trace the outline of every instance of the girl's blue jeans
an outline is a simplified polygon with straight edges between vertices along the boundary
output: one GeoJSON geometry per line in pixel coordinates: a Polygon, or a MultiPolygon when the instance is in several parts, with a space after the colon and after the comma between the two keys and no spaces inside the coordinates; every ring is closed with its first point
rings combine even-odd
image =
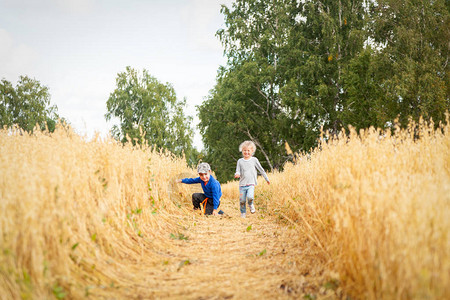
{"type": "Polygon", "coordinates": [[[253,203],[254,197],[254,185],[251,185],[247,186],[241,186],[239,187],[240,197],[239,195],[240,201],[240,212],[242,213],[246,213],[246,200],[248,200],[248,204],[249,206],[253,203]]]}

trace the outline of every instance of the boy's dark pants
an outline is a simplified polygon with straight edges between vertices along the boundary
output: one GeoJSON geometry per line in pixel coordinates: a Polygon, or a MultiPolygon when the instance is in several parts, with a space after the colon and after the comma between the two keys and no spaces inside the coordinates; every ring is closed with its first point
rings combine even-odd
{"type": "MultiPolygon", "coordinates": [[[[196,193],[192,194],[192,202],[195,210],[196,209],[202,209],[201,205],[200,205],[207,197],[202,193],[196,193]]],[[[210,215],[212,214],[214,209],[213,206],[213,199],[208,198],[207,203],[206,201],[205,215],[210,215]]]]}

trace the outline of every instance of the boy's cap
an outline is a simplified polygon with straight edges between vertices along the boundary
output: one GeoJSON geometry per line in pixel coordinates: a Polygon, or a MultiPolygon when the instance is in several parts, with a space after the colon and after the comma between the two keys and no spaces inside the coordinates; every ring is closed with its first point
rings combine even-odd
{"type": "Polygon", "coordinates": [[[211,170],[210,165],[207,163],[201,163],[199,164],[197,169],[198,173],[206,173],[211,170]]]}

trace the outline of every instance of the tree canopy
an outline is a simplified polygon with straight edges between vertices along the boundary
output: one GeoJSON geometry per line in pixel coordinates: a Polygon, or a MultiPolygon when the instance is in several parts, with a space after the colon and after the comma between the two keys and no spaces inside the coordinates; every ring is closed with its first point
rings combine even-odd
{"type": "Polygon", "coordinates": [[[0,126],[5,126],[9,127],[15,124],[24,130],[31,132],[36,124],[42,129],[48,128],[49,131],[54,131],[55,126],[59,119],[56,105],[50,105],[50,95],[48,87],[42,85],[38,80],[30,78],[27,76],[20,76],[15,88],[12,83],[3,78],[0,83],[0,126]]]}
{"type": "Polygon", "coordinates": [[[135,143],[140,143],[145,141],[159,149],[167,149],[177,155],[184,153],[191,164],[197,162],[197,157],[198,153],[192,145],[193,131],[191,127],[192,117],[184,115],[185,99],[181,101],[177,100],[175,91],[172,85],[168,83],[164,84],[159,81],[154,77],[150,75],[148,71],[144,69],[141,73],[130,67],[126,67],[125,71],[118,74],[116,80],[116,89],[111,93],[107,102],[107,112],[105,117],[108,121],[117,118],[120,124],[113,125],[112,132],[113,136],[125,143],[129,138],[135,143]]]}
{"type": "Polygon", "coordinates": [[[421,117],[428,119],[432,119],[436,122],[445,121],[445,113],[450,107],[450,80],[449,76],[450,38],[450,2],[442,0],[399,1],[389,0],[379,0],[371,6],[370,35],[378,49],[371,58],[371,65],[369,70],[375,74],[380,98],[374,97],[380,109],[382,121],[390,123],[398,116],[403,125],[407,125],[409,117],[417,121],[421,117]]]}
{"type": "Polygon", "coordinates": [[[283,146],[287,143],[293,151],[307,151],[315,145],[321,130],[336,133],[350,125],[360,129],[372,126],[385,128],[392,125],[397,116],[405,126],[409,117],[417,120],[421,116],[437,121],[445,121],[445,112],[450,108],[448,75],[449,35],[449,4],[441,0],[436,1],[426,0],[411,2],[389,0],[377,1],[349,0],[296,1],[288,0],[236,0],[231,7],[221,6],[225,19],[225,28],[219,30],[217,34],[225,47],[228,63],[218,71],[217,81],[208,98],[199,108],[200,128],[206,148],[206,159],[216,168],[220,169],[219,177],[222,181],[232,179],[233,163],[240,155],[236,146],[245,139],[253,140],[258,148],[257,156],[266,169],[280,169],[290,157],[283,146]]]}

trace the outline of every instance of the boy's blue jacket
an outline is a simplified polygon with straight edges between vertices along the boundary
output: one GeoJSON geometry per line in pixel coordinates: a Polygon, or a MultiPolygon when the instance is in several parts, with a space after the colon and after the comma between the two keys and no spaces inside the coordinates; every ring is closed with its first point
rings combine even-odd
{"type": "Polygon", "coordinates": [[[213,199],[213,205],[214,209],[218,208],[220,204],[220,199],[222,195],[221,187],[219,181],[218,181],[212,176],[210,176],[210,178],[208,182],[209,183],[205,185],[205,183],[199,178],[201,177],[193,178],[186,178],[182,179],[182,183],[188,184],[201,183],[202,188],[204,193],[207,198],[212,199],[213,199]]]}

